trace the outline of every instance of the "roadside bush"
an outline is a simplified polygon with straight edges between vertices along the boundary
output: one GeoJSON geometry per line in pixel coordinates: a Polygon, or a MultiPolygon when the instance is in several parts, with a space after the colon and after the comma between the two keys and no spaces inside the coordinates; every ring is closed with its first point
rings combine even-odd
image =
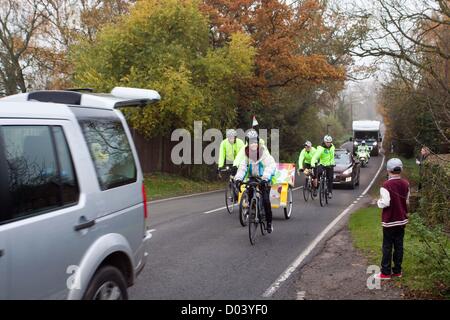
{"type": "Polygon", "coordinates": [[[420,191],[420,198],[418,211],[427,224],[431,226],[442,226],[446,232],[450,232],[450,209],[448,197],[450,193],[450,155],[437,155],[429,157],[426,162],[425,162],[421,176],[422,184],[422,188],[420,191]]]}
{"type": "MultiPolygon", "coordinates": [[[[443,231],[441,227],[427,227],[424,219],[419,214],[415,213],[410,215],[410,223],[408,228],[411,238],[415,238],[414,247],[411,247],[410,254],[414,256],[417,264],[415,277],[420,277],[423,282],[428,282],[433,289],[431,293],[445,298],[450,298],[450,251],[449,238],[443,231]]],[[[417,288],[410,288],[413,290],[417,288]]]]}

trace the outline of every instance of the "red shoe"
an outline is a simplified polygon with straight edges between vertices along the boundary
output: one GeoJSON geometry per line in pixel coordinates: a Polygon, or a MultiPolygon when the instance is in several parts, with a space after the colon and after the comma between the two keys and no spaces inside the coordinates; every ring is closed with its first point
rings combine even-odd
{"type": "Polygon", "coordinates": [[[376,279],[387,280],[391,279],[391,275],[386,275],[382,273],[378,273],[374,275],[375,280],[376,279]]]}
{"type": "Polygon", "coordinates": [[[395,273],[391,275],[393,276],[391,277],[395,277],[400,278],[402,277],[402,273],[395,273]]]}

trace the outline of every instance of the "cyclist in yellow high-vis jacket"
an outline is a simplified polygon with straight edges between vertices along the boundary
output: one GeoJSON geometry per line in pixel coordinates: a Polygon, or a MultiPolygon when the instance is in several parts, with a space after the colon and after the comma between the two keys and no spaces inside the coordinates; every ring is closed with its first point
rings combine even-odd
{"type": "Polygon", "coordinates": [[[311,162],[311,166],[314,168],[319,167],[316,169],[318,170],[314,169],[314,178],[313,183],[315,188],[317,188],[317,177],[321,175],[322,171],[326,171],[328,182],[329,198],[332,198],[333,177],[335,161],[334,155],[335,147],[332,143],[332,136],[326,135],[323,140],[322,145],[318,146],[316,151],[312,158],[311,162]]]}
{"type": "MultiPolygon", "coordinates": [[[[240,151],[244,147],[244,143],[241,139],[237,138],[237,132],[233,129],[229,129],[226,133],[227,138],[221,142],[220,146],[218,164],[218,170],[223,167],[226,163],[232,165],[240,151]]],[[[232,172],[233,176],[236,172],[232,172]]]]}
{"type": "Polygon", "coordinates": [[[316,151],[316,148],[313,147],[311,142],[310,141],[306,141],[304,145],[304,147],[300,153],[298,163],[298,171],[302,171],[305,169],[310,169],[311,167],[311,162],[312,158],[316,151]]]}

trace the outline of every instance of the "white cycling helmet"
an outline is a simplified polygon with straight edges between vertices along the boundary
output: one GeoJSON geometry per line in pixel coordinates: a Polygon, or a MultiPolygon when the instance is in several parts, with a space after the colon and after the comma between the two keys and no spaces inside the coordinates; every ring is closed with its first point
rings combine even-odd
{"type": "Polygon", "coordinates": [[[306,141],[304,144],[305,147],[312,147],[312,143],[310,141],[306,141]]]}
{"type": "Polygon", "coordinates": [[[366,144],[366,141],[364,140],[362,140],[361,144],[364,145],[366,144]]]}
{"type": "Polygon", "coordinates": [[[246,135],[247,138],[252,139],[257,138],[258,136],[258,134],[256,130],[252,129],[248,131],[246,135]]]}
{"type": "Polygon", "coordinates": [[[247,143],[248,144],[252,142],[254,142],[259,143],[259,139],[258,132],[256,130],[252,129],[248,131],[245,138],[247,143]]]}
{"type": "Polygon", "coordinates": [[[226,132],[226,134],[227,138],[234,137],[238,136],[237,135],[237,134],[236,130],[232,129],[228,129],[226,132]]]}
{"type": "Polygon", "coordinates": [[[325,135],[323,139],[324,142],[330,142],[331,144],[332,140],[332,137],[329,135],[325,135]]]}

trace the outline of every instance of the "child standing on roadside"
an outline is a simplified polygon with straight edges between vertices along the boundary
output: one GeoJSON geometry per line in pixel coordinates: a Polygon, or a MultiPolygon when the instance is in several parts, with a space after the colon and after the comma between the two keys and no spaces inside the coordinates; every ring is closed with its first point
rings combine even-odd
{"type": "Polygon", "coordinates": [[[380,198],[377,203],[379,208],[383,209],[382,214],[383,239],[382,250],[381,272],[374,277],[378,279],[389,279],[402,276],[402,271],[401,266],[403,258],[403,245],[405,226],[408,222],[408,217],[407,206],[409,203],[409,197],[410,193],[409,186],[409,182],[405,179],[401,178],[401,174],[403,167],[401,160],[397,158],[392,158],[387,162],[388,180],[384,182],[380,190],[380,198]],[[392,259],[394,264],[394,268],[391,268],[392,259]]]}

